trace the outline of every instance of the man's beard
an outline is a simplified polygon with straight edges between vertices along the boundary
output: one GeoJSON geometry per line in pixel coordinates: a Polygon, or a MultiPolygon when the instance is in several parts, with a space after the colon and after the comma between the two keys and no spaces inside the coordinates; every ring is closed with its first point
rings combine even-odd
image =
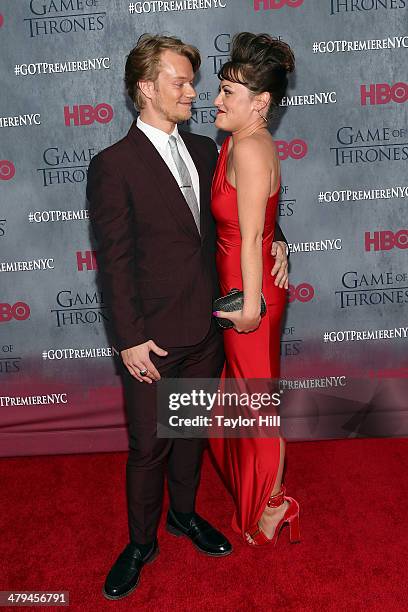
{"type": "MultiPolygon", "coordinates": [[[[157,95],[155,103],[156,109],[166,121],[177,124],[181,122],[186,121],[191,117],[191,112],[187,117],[180,108],[180,114],[176,114],[175,110],[168,111],[162,101],[162,99],[159,90],[155,88],[157,95]]],[[[187,109],[190,110],[190,108],[187,109]]]]}

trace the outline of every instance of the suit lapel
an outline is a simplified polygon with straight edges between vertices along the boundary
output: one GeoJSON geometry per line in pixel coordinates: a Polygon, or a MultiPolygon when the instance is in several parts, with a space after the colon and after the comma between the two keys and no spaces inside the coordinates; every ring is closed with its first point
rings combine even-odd
{"type": "Polygon", "coordinates": [[[145,134],[137,128],[135,121],[129,131],[128,135],[136,146],[140,161],[145,167],[147,180],[151,180],[162,196],[162,200],[183,229],[186,232],[197,239],[200,237],[192,215],[187,203],[181,192],[176,180],[161,156],[145,134]]]}

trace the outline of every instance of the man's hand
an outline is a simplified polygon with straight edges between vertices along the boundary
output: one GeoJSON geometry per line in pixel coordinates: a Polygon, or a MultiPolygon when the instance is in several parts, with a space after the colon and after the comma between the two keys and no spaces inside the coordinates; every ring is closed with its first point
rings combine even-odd
{"type": "Polygon", "coordinates": [[[146,382],[150,384],[154,381],[158,381],[161,377],[158,371],[150,359],[149,353],[151,351],[160,356],[166,356],[169,352],[157,346],[154,341],[150,340],[141,344],[121,351],[121,357],[130,374],[140,382],[146,382]],[[142,376],[139,371],[147,370],[146,375],[142,376]]]}
{"type": "Polygon", "coordinates": [[[273,242],[271,252],[275,259],[275,264],[271,272],[272,276],[276,275],[275,279],[274,284],[282,288],[288,289],[289,284],[288,281],[288,261],[286,251],[286,243],[282,241],[277,242],[273,242]]]}

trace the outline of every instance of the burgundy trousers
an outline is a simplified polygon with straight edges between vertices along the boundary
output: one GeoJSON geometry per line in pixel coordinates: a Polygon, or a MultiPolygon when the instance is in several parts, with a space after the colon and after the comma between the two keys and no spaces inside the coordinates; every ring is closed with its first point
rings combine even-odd
{"type": "MultiPolygon", "coordinates": [[[[129,452],[126,470],[126,479],[129,533],[131,542],[147,544],[155,539],[161,514],[164,488],[164,481],[166,474],[171,507],[174,511],[186,513],[194,511],[196,493],[199,480],[202,453],[206,443],[206,439],[191,439],[183,438],[171,439],[157,438],[156,433],[157,423],[156,384],[141,383],[134,379],[122,362],[121,373],[124,387],[129,436],[129,452]]],[[[172,348],[164,347],[169,352],[165,358],[159,357],[150,351],[150,357],[162,377],[178,378],[219,378],[224,362],[222,336],[212,321],[209,333],[201,342],[193,346],[172,348]]]]}

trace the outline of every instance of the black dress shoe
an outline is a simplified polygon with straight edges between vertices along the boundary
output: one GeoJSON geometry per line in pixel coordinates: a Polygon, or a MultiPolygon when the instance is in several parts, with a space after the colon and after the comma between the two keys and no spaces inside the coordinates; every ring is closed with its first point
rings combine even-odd
{"type": "Polygon", "coordinates": [[[229,555],[232,551],[232,546],[225,536],[213,527],[196,513],[194,513],[191,519],[185,522],[178,520],[173,512],[169,509],[166,528],[168,532],[176,536],[188,536],[196,548],[200,551],[208,555],[215,556],[224,556],[229,555]]]}
{"type": "Polygon", "coordinates": [[[122,552],[111,569],[106,579],[103,589],[103,594],[107,599],[114,600],[122,598],[128,595],[137,587],[142,569],[145,564],[153,562],[159,553],[157,539],[152,546],[151,550],[143,556],[136,544],[129,543],[122,552]]]}

